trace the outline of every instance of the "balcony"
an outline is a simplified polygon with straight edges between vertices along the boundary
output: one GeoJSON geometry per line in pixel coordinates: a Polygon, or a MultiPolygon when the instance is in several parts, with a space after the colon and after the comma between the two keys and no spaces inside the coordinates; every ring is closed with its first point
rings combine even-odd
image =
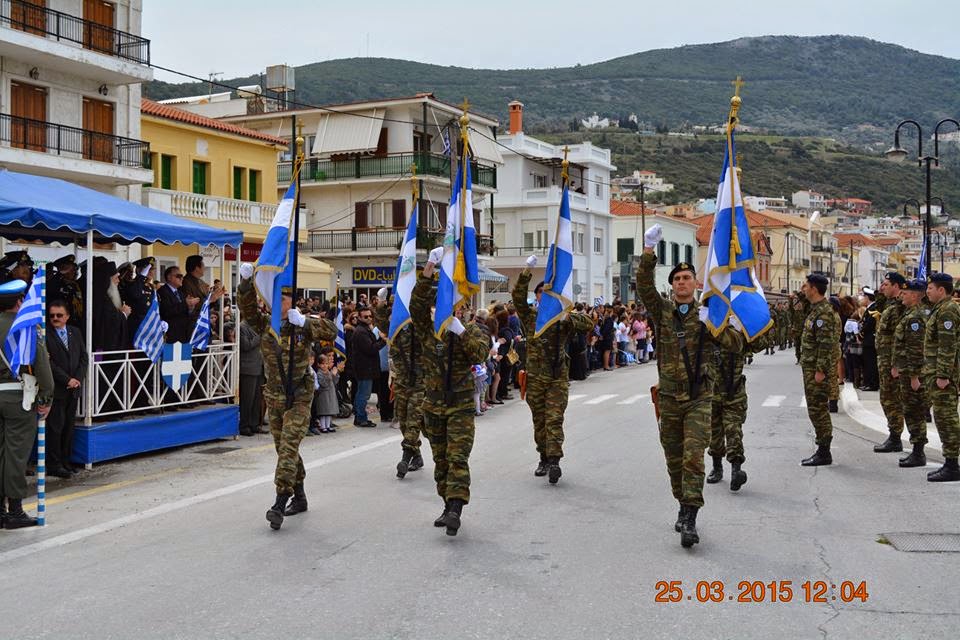
{"type": "MultiPolygon", "coordinates": [[[[354,228],[342,230],[310,230],[306,243],[301,243],[301,250],[322,255],[329,254],[358,252],[396,254],[399,250],[405,234],[405,228],[354,228]]],[[[417,249],[428,251],[439,245],[442,241],[444,232],[440,230],[419,229],[417,237],[417,249]]],[[[492,255],[493,251],[492,236],[477,235],[477,250],[479,254],[492,255]]]]}
{"type": "Polygon", "coordinates": [[[0,0],[0,55],[31,61],[35,65],[69,72],[80,77],[90,77],[110,83],[121,84],[151,80],[153,75],[150,66],[150,41],[142,37],[24,0],[0,0]]]}
{"type": "Polygon", "coordinates": [[[150,187],[142,189],[142,202],[144,206],[171,213],[177,216],[212,223],[222,222],[270,226],[276,211],[277,205],[169,190],[150,187]]]}
{"type": "MultiPolygon", "coordinates": [[[[440,177],[448,180],[451,174],[450,157],[432,153],[401,153],[375,157],[359,157],[341,160],[326,160],[315,158],[308,158],[305,162],[301,175],[302,183],[311,184],[383,177],[392,178],[408,175],[412,164],[416,164],[418,175],[440,177]]],[[[495,189],[497,185],[496,168],[473,162],[471,166],[472,184],[495,189]]],[[[287,161],[278,163],[277,179],[280,185],[288,184],[292,178],[292,162],[287,161]]]]}

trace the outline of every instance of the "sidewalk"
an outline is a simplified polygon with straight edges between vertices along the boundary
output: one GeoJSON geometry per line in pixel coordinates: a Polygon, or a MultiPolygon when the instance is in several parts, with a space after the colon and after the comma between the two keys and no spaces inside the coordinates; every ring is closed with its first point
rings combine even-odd
{"type": "MultiPolygon", "coordinates": [[[[852,420],[865,427],[878,433],[877,443],[881,443],[888,434],[887,421],[880,404],[879,392],[871,392],[856,390],[849,381],[841,387],[840,402],[840,407],[852,420]]],[[[927,435],[928,441],[926,448],[928,456],[932,453],[942,459],[942,444],[934,424],[930,421],[927,425],[927,435]]],[[[909,449],[909,435],[905,427],[902,436],[905,449],[909,449]]]]}

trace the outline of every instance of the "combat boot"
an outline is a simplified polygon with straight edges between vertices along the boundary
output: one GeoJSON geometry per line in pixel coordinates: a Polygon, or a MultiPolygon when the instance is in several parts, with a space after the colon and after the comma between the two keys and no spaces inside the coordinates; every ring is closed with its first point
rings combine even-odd
{"type": "Polygon", "coordinates": [[[747,474],[741,468],[741,463],[733,463],[732,466],[730,488],[730,490],[736,492],[747,482],[747,474]]]}
{"type": "Polygon", "coordinates": [[[681,504],[679,508],[678,516],[677,520],[675,524],[675,531],[680,533],[682,529],[683,522],[686,516],[687,509],[686,505],[681,504]]]}
{"type": "Polygon", "coordinates": [[[7,529],[16,529],[35,526],[38,524],[37,519],[28,515],[22,508],[22,499],[8,498],[8,508],[4,520],[4,527],[7,529]]]}
{"type": "Polygon", "coordinates": [[[829,400],[829,412],[832,413],[839,413],[838,402],[837,400],[829,400]]]}
{"type": "Polygon", "coordinates": [[[713,461],[713,467],[706,479],[707,484],[712,484],[719,483],[723,477],[723,456],[711,456],[713,461]]]}
{"type": "Polygon", "coordinates": [[[416,471],[423,468],[424,462],[422,455],[418,453],[415,453],[413,458],[408,466],[408,471],[416,471]]]}
{"type": "Polygon", "coordinates": [[[819,445],[816,452],[808,458],[802,460],[801,465],[804,466],[817,466],[832,465],[832,457],[830,449],[830,445],[819,445]]]}
{"type": "Polygon", "coordinates": [[[914,444],[912,452],[908,455],[899,459],[899,466],[903,468],[926,466],[926,458],[924,448],[924,444],[914,444]]]}
{"type": "Polygon", "coordinates": [[[537,477],[541,477],[547,475],[548,468],[548,464],[547,460],[545,456],[541,455],[539,463],[535,471],[534,475],[537,477]]]}
{"type": "MultiPolygon", "coordinates": [[[[958,458],[946,458],[943,466],[939,469],[928,474],[927,478],[929,482],[949,482],[960,481],[960,467],[958,467],[958,458]]],[[[10,515],[8,515],[7,528],[10,528],[10,515]]],[[[13,502],[11,499],[11,513],[13,502]]]]}
{"type": "Polygon", "coordinates": [[[687,505],[687,510],[686,515],[681,525],[681,547],[688,548],[700,542],[698,533],[696,529],[696,518],[699,507],[695,506],[687,505]]]}
{"type": "Polygon", "coordinates": [[[414,456],[414,452],[404,449],[402,455],[402,459],[397,465],[397,478],[403,479],[409,470],[410,464],[414,456]]]}
{"type": "Polygon", "coordinates": [[[277,493],[274,505],[266,512],[266,518],[270,524],[271,529],[276,530],[280,529],[283,521],[288,499],[290,498],[290,494],[277,493]]]}
{"type": "Polygon", "coordinates": [[[299,483],[294,486],[294,494],[288,505],[284,511],[284,516],[291,516],[308,510],[308,504],[303,485],[302,483],[299,483]]]}
{"type": "Polygon", "coordinates": [[[900,437],[891,433],[883,443],[874,446],[873,450],[878,453],[895,452],[903,452],[903,445],[900,437]]]}
{"type": "Polygon", "coordinates": [[[562,471],[559,465],[559,458],[554,457],[548,458],[547,467],[549,484],[557,484],[557,483],[562,475],[562,471]]]}
{"type": "Polygon", "coordinates": [[[5,528],[6,514],[6,498],[0,494],[0,529],[5,528]]]}
{"type": "Polygon", "coordinates": [[[443,511],[439,517],[433,523],[435,527],[444,527],[446,524],[446,517],[449,511],[449,503],[444,500],[444,507],[443,511]]]}
{"type": "Polygon", "coordinates": [[[448,510],[444,519],[447,536],[456,536],[461,525],[461,519],[462,509],[464,505],[464,501],[459,499],[452,499],[448,501],[448,510]]]}

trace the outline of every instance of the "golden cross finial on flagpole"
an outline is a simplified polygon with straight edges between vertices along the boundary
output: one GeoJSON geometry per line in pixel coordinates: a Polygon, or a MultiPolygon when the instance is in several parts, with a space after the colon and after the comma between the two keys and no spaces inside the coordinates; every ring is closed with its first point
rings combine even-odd
{"type": "Polygon", "coordinates": [[[412,163],[410,169],[411,167],[411,178],[413,198],[415,201],[419,199],[419,185],[417,176],[416,171],[416,163],[412,163]]]}
{"type": "Polygon", "coordinates": [[[569,164],[568,155],[570,150],[569,146],[565,146],[563,150],[564,156],[562,163],[562,171],[561,176],[564,181],[569,182],[569,178],[568,169],[569,164]]]}
{"type": "Polygon", "coordinates": [[[461,107],[464,113],[465,113],[469,110],[470,104],[467,98],[465,97],[463,102],[461,105],[461,107]]]}
{"type": "Polygon", "coordinates": [[[738,75],[732,83],[735,88],[735,96],[739,96],[740,91],[741,87],[745,84],[741,76],[738,75]]]}

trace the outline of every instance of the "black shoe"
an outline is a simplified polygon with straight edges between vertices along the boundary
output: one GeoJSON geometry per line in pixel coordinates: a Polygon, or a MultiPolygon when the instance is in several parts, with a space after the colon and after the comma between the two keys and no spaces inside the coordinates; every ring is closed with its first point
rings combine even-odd
{"type": "Polygon", "coordinates": [[[294,486],[294,494],[288,505],[283,512],[284,516],[289,516],[308,511],[308,504],[303,485],[302,483],[294,486]]]}
{"type": "Polygon", "coordinates": [[[548,465],[547,460],[542,456],[534,473],[535,477],[541,477],[546,476],[548,469],[548,465]]]}
{"type": "Polygon", "coordinates": [[[926,412],[925,417],[925,423],[929,423],[933,422],[933,417],[929,408],[926,412]]]}
{"type": "Polygon", "coordinates": [[[723,468],[722,464],[723,460],[723,456],[711,456],[713,461],[713,467],[706,479],[707,484],[712,484],[719,483],[723,477],[723,468]]]}
{"type": "Polygon", "coordinates": [[[369,420],[363,422],[359,422],[355,421],[353,426],[364,428],[373,428],[377,426],[377,424],[369,420]]]}
{"type": "MultiPolygon", "coordinates": [[[[943,466],[939,469],[928,474],[927,478],[929,482],[949,482],[960,481],[960,469],[957,458],[946,458],[943,466]]],[[[11,528],[9,524],[10,515],[8,515],[8,521],[7,528],[11,528]]],[[[13,510],[11,501],[11,511],[13,510]]]]}
{"type": "Polygon", "coordinates": [[[38,522],[36,518],[29,516],[22,508],[22,499],[8,498],[8,506],[7,511],[4,517],[4,528],[9,529],[16,529],[28,527],[37,526],[38,522]]]}
{"type": "Polygon", "coordinates": [[[413,472],[422,469],[424,465],[423,457],[419,453],[415,453],[413,458],[410,462],[408,466],[408,471],[413,472]]]}
{"type": "Polygon", "coordinates": [[[914,444],[912,452],[908,455],[899,459],[899,466],[903,468],[917,467],[926,466],[926,458],[924,448],[924,444],[914,444]]]}
{"type": "Polygon", "coordinates": [[[402,454],[402,459],[397,465],[396,469],[397,471],[397,478],[403,479],[409,470],[410,463],[414,456],[413,452],[405,449],[402,454]]]}
{"type": "Polygon", "coordinates": [[[562,475],[562,471],[559,465],[559,458],[554,458],[549,461],[547,470],[548,474],[548,480],[550,484],[557,484],[562,475]]]}
{"type": "Polygon", "coordinates": [[[505,403],[501,400],[497,399],[492,401],[491,401],[487,404],[496,405],[501,405],[505,403]]]}
{"type": "Polygon", "coordinates": [[[681,546],[685,548],[691,547],[700,541],[698,533],[696,529],[696,518],[699,507],[687,505],[687,510],[681,526],[681,546]]]}
{"type": "Polygon", "coordinates": [[[892,434],[890,434],[884,442],[878,445],[874,446],[873,450],[878,453],[895,452],[903,452],[903,446],[901,438],[892,434]]]}
{"type": "Polygon", "coordinates": [[[288,499],[290,498],[290,494],[281,494],[277,493],[275,504],[266,512],[266,518],[270,524],[271,529],[276,530],[280,529],[283,521],[288,499]]]}
{"type": "Polygon", "coordinates": [[[443,511],[439,517],[433,523],[435,527],[444,527],[446,524],[446,517],[449,510],[449,505],[445,500],[443,511]]]}
{"type": "Polygon", "coordinates": [[[837,400],[829,400],[829,412],[832,413],[839,413],[838,402],[837,400]]]}
{"type": "Polygon", "coordinates": [[[830,445],[820,445],[815,453],[810,457],[803,460],[802,459],[801,466],[817,466],[832,465],[832,457],[830,449],[830,445]]]}
{"type": "Polygon", "coordinates": [[[72,479],[72,474],[68,470],[61,467],[56,467],[48,470],[46,474],[48,476],[60,478],[65,479],[72,479]]]}
{"type": "Polygon", "coordinates": [[[248,437],[253,435],[253,432],[249,429],[243,428],[239,430],[239,435],[248,437]]]}
{"type": "Polygon", "coordinates": [[[675,525],[675,532],[680,533],[682,529],[683,522],[686,516],[687,506],[682,504],[681,504],[679,508],[678,516],[675,525]]]}
{"type": "Polygon", "coordinates": [[[730,488],[730,490],[736,492],[747,482],[747,476],[746,472],[742,471],[740,463],[734,463],[732,466],[730,488]]]}
{"type": "Polygon", "coordinates": [[[448,511],[444,520],[446,527],[446,534],[449,536],[456,536],[461,525],[461,519],[462,509],[464,505],[464,501],[459,499],[452,499],[448,501],[448,511]]]}

